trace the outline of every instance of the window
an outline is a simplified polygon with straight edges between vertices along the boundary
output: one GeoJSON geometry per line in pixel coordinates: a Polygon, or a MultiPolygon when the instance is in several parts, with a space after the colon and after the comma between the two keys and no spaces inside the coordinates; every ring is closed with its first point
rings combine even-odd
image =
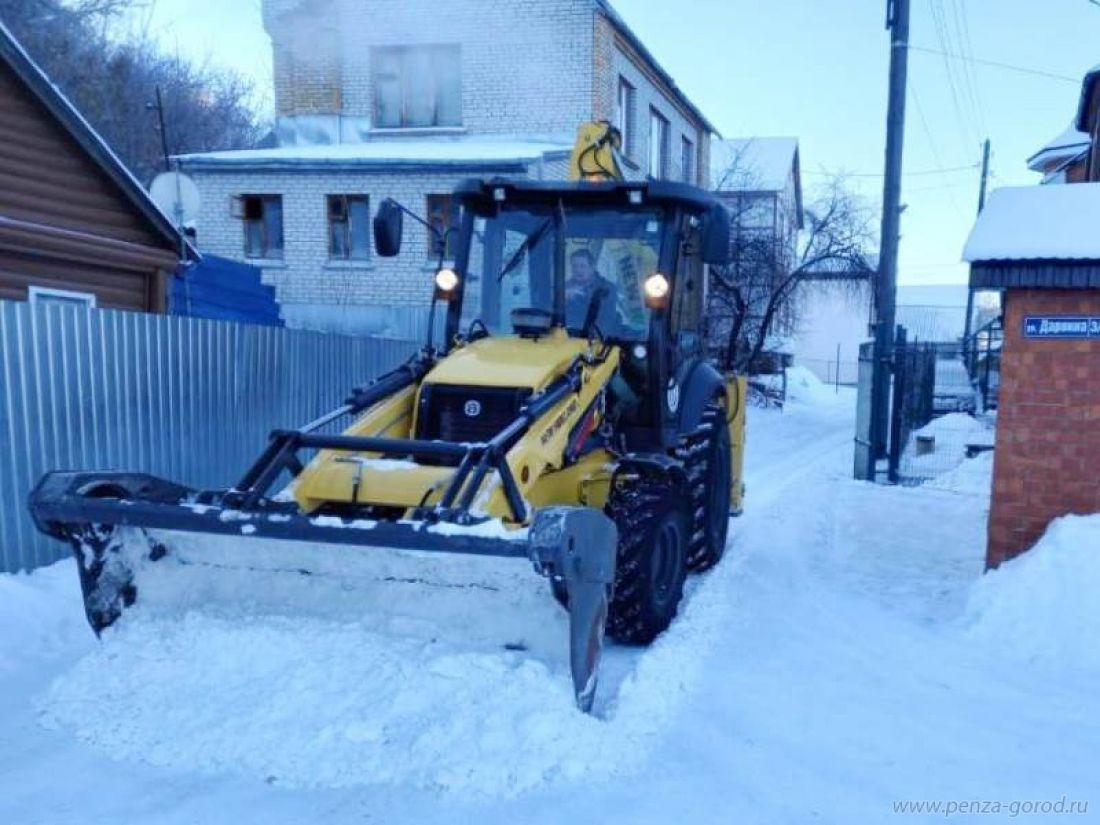
{"type": "Polygon", "coordinates": [[[368,260],[370,255],[371,218],[368,197],[364,195],[330,195],[327,199],[327,205],[329,232],[329,255],[332,260],[368,260]]]}
{"type": "Polygon", "coordinates": [[[462,122],[462,96],[460,47],[456,46],[418,46],[374,49],[372,70],[375,90],[375,126],[382,128],[404,128],[460,126],[462,122]]]}
{"type": "Polygon", "coordinates": [[[632,157],[634,149],[634,127],[636,92],[633,86],[624,78],[620,77],[617,102],[616,125],[622,135],[623,143],[623,152],[628,157],[632,157]]]}
{"type": "Polygon", "coordinates": [[[649,173],[652,177],[660,179],[667,178],[670,152],[670,132],[669,121],[665,118],[655,109],[651,109],[650,116],[650,148],[649,173]]]}
{"type": "Polygon", "coordinates": [[[283,216],[283,206],[282,197],[277,195],[244,195],[236,199],[237,216],[244,222],[244,253],[246,258],[263,259],[282,259],[284,251],[283,216]]]}
{"type": "Polygon", "coordinates": [[[694,143],[685,136],[682,140],[681,155],[681,167],[683,180],[688,183],[695,183],[695,150],[694,143]]]}
{"type": "Polygon", "coordinates": [[[662,209],[635,210],[565,207],[559,230],[555,225],[557,210],[541,206],[530,208],[509,204],[478,215],[482,230],[472,238],[471,261],[481,260],[481,269],[468,268],[470,279],[480,285],[479,317],[492,332],[512,332],[511,314],[515,309],[532,308],[557,313],[573,333],[581,335],[595,288],[600,285],[608,287],[595,318],[601,333],[614,340],[647,341],[651,312],[644,302],[644,282],[658,270],[662,236],[668,217],[662,209]],[[565,278],[555,278],[558,244],[565,245],[565,278]]]}
{"type": "Polygon", "coordinates": [[[59,304],[69,306],[83,306],[93,310],[96,306],[96,296],[90,293],[43,287],[32,285],[28,291],[28,297],[31,304],[59,304]]]}
{"type": "MultiPolygon", "coordinates": [[[[426,212],[428,223],[440,232],[445,234],[448,230],[457,227],[457,216],[452,195],[426,195],[426,212]]],[[[442,252],[443,258],[452,258],[454,254],[454,248],[455,232],[446,237],[445,247],[440,249],[436,237],[429,233],[427,250],[429,257],[438,257],[442,252]]]]}

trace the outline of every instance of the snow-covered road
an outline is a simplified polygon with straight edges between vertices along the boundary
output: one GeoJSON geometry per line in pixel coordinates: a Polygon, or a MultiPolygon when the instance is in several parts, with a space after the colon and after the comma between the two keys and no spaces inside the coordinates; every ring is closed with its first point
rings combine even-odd
{"type": "Polygon", "coordinates": [[[0,819],[20,823],[425,822],[886,822],[901,801],[1088,799],[1100,786],[1100,709],[1095,670],[1019,661],[1006,644],[975,633],[967,597],[982,568],[988,461],[920,490],[878,488],[851,482],[851,397],[818,394],[783,413],[754,411],[750,420],[747,507],[722,566],[691,583],[688,602],[671,630],[646,652],[610,650],[598,720],[574,714],[564,672],[564,620],[536,578],[512,569],[486,570],[466,589],[457,569],[435,562],[389,562],[378,572],[380,609],[357,618],[342,612],[300,623],[284,616],[188,615],[182,622],[153,617],[130,623],[99,646],[82,623],[74,571],[67,562],[28,577],[0,577],[0,819]]]}

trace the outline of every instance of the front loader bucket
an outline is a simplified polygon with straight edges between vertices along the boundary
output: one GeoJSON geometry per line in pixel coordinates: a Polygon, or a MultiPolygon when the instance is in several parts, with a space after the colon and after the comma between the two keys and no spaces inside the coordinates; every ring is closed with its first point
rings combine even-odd
{"type": "Polygon", "coordinates": [[[577,707],[588,713],[592,708],[609,597],[614,580],[617,533],[613,522],[597,510],[579,507],[545,508],[537,512],[529,529],[508,530],[497,520],[474,524],[375,521],[301,515],[295,504],[264,500],[251,511],[228,506],[226,493],[201,493],[148,475],[117,473],[50,473],[30,495],[29,507],[40,531],[71,544],[78,565],[87,618],[97,635],[117,621],[135,604],[155,610],[162,600],[176,599],[187,609],[203,609],[206,600],[247,604],[255,598],[277,601],[291,586],[315,589],[315,602],[359,598],[352,585],[360,565],[385,555],[387,549],[449,555],[529,559],[538,573],[563,581],[569,594],[569,658],[577,707]],[[244,583],[249,578],[260,583],[258,594],[244,583]],[[337,585],[321,591],[319,582],[324,579],[337,585]],[[325,554],[318,545],[331,545],[333,550],[325,554]]]}

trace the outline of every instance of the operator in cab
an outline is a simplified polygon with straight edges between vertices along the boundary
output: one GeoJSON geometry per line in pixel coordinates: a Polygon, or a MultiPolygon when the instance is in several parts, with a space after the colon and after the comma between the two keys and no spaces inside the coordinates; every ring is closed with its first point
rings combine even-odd
{"type": "Polygon", "coordinates": [[[579,248],[569,256],[570,274],[566,281],[566,325],[569,330],[589,334],[593,331],[586,328],[592,321],[603,336],[612,336],[616,334],[621,323],[619,312],[619,291],[617,286],[598,272],[595,255],[588,248],[579,248]]]}

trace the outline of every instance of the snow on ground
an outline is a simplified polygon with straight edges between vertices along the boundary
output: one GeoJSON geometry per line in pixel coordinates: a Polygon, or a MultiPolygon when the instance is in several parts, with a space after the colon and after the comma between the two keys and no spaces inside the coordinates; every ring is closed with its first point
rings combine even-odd
{"type": "Polygon", "coordinates": [[[994,424],[960,411],[937,417],[923,427],[911,433],[902,455],[899,472],[903,479],[914,480],[930,479],[954,471],[966,462],[967,448],[973,446],[992,447],[994,442],[994,424]],[[921,439],[930,440],[930,451],[922,454],[920,445],[921,439]]]}
{"type": "Polygon", "coordinates": [[[1100,586],[1100,515],[1087,516],[1067,516],[1053,523],[1033,551],[1004,564],[977,584],[970,605],[973,636],[978,640],[1028,664],[1057,672],[1069,670],[1100,672],[1100,602],[1097,598],[1100,586]]]}
{"type": "Polygon", "coordinates": [[[792,400],[784,410],[750,411],[746,514],[734,523],[728,557],[713,573],[692,579],[682,616],[650,650],[608,649],[596,719],[573,713],[564,660],[564,615],[545,597],[545,585],[523,567],[464,567],[401,553],[362,569],[355,592],[322,580],[306,596],[321,615],[302,620],[272,607],[284,595],[277,568],[266,571],[267,601],[210,610],[137,614],[98,644],[80,623],[76,575],[69,562],[0,584],[0,821],[21,823],[452,822],[886,822],[899,801],[1088,799],[1099,786],[1094,772],[1100,745],[1099,663],[1085,650],[1096,630],[1091,597],[1096,592],[1095,519],[1059,523],[1039,551],[981,579],[990,461],[981,456],[924,488],[885,488],[850,481],[853,397],[808,390],[812,400],[792,400]],[[1036,656],[1075,632],[1078,639],[1034,666],[1036,656]]]}

